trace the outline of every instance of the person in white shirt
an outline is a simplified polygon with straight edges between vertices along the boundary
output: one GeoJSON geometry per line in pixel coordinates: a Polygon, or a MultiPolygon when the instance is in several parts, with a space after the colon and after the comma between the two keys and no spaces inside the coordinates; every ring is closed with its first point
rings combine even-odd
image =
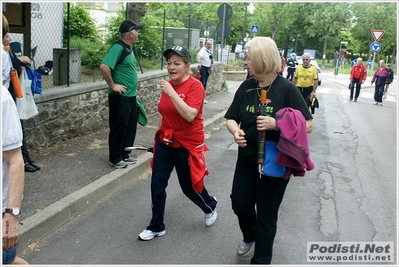
{"type": "Polygon", "coordinates": [[[24,187],[24,163],[21,151],[23,133],[15,103],[12,98],[6,87],[2,85],[1,94],[2,124],[2,214],[2,237],[3,251],[2,264],[28,264],[25,260],[17,256],[19,237],[19,227],[20,211],[24,187]]]}
{"type": "MultiPolygon", "coordinates": [[[[208,77],[211,73],[211,66],[213,63],[213,56],[210,50],[212,48],[212,44],[211,40],[207,40],[197,55],[198,68],[200,72],[201,76],[200,80],[203,85],[205,91],[207,89],[206,88],[208,77]]],[[[208,100],[204,100],[205,105],[207,101],[208,100]]]]}

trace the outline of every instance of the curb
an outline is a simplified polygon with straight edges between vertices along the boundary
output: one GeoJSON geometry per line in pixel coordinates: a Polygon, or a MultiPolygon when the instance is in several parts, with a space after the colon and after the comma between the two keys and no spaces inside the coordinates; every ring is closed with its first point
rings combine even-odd
{"type": "MultiPolygon", "coordinates": [[[[20,227],[19,250],[18,254],[23,253],[31,244],[39,241],[58,229],[65,224],[87,211],[99,202],[115,193],[143,175],[147,175],[150,171],[149,163],[152,157],[151,153],[145,153],[140,155],[136,164],[132,165],[125,169],[117,169],[101,177],[92,183],[72,193],[33,215],[25,219],[20,227]]],[[[205,133],[210,131],[217,126],[225,122],[224,115],[227,109],[204,122],[205,133]]]]}

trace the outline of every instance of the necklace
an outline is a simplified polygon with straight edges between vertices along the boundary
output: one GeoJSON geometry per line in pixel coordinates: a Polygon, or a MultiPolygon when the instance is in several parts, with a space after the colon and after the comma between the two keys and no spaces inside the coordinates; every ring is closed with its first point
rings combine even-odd
{"type": "Polygon", "coordinates": [[[261,100],[261,98],[260,91],[262,90],[266,90],[266,95],[267,93],[271,88],[273,84],[277,77],[276,75],[272,82],[268,85],[263,87],[259,86],[259,81],[257,81],[258,88],[257,93],[259,97],[259,100],[261,100]]]}

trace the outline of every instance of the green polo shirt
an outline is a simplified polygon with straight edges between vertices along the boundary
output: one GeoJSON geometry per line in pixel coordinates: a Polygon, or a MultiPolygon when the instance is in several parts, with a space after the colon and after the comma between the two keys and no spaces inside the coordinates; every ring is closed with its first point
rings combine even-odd
{"type": "MultiPolygon", "coordinates": [[[[109,49],[106,55],[102,61],[102,63],[110,67],[111,71],[112,78],[115,84],[121,84],[126,86],[127,92],[122,96],[131,97],[136,96],[137,91],[138,79],[136,67],[136,60],[133,52],[128,55],[122,62],[118,63],[123,50],[129,47],[127,44],[125,47],[115,42],[109,49]]],[[[119,94],[110,88],[109,87],[108,94],[119,94]]]]}

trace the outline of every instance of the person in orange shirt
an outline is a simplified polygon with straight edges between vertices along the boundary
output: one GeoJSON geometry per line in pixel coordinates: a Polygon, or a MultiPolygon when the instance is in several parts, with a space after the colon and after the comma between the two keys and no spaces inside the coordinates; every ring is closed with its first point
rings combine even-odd
{"type": "Polygon", "coordinates": [[[359,57],[357,60],[356,64],[352,67],[350,74],[350,99],[348,100],[352,101],[354,96],[354,102],[357,102],[357,100],[360,94],[361,86],[365,81],[367,77],[367,71],[365,65],[361,63],[363,59],[359,57]],[[356,88],[355,97],[354,94],[355,83],[356,84],[356,88]]]}

